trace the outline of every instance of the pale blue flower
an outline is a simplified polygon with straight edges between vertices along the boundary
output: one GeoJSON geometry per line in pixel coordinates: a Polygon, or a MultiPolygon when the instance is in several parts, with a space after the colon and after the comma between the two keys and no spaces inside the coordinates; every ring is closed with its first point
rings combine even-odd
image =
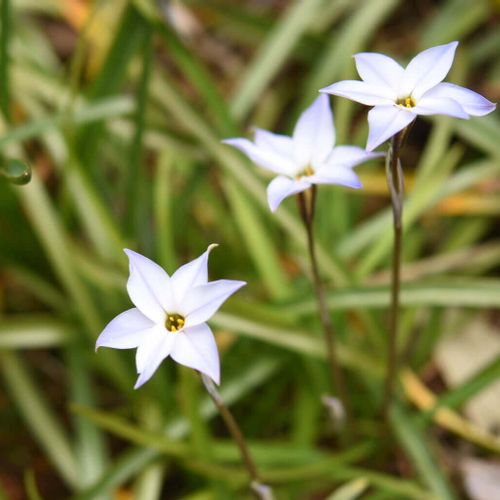
{"type": "Polygon", "coordinates": [[[211,329],[206,323],[228,297],[246,284],[242,281],[220,280],[209,282],[207,269],[209,252],[217,245],[210,245],[205,253],[196,259],[182,266],[170,277],[164,269],[149,259],[131,250],[125,249],[130,265],[130,275],[127,285],[127,291],[135,307],[120,314],[109,323],[97,339],[96,348],[107,347],[122,349],[137,348],[136,357],[136,364],[139,375],[135,388],[139,387],[149,380],[163,360],[169,356],[177,362],[206,374],[218,385],[220,378],[220,365],[217,347],[211,329]]]}
{"type": "Polygon", "coordinates": [[[381,155],[367,152],[363,149],[355,146],[335,146],[335,131],[332,114],[327,96],[322,95],[317,98],[310,107],[303,112],[298,121],[291,137],[273,133],[260,129],[256,129],[254,142],[244,138],[233,138],[224,140],[223,143],[236,147],[258,165],[278,175],[269,185],[267,191],[270,209],[274,212],[286,197],[303,191],[315,184],[335,184],[355,188],[361,188],[361,182],[352,167],[381,155]]]}
{"type": "Polygon", "coordinates": [[[405,68],[389,57],[378,53],[361,53],[354,56],[357,70],[363,81],[339,81],[319,91],[344,97],[369,106],[374,106],[368,114],[369,132],[366,150],[371,151],[409,125],[419,115],[441,114],[463,119],[467,119],[471,116],[483,116],[493,111],[496,105],[470,89],[442,81],[450,70],[458,42],[433,47],[423,51],[413,58],[405,68]]]}

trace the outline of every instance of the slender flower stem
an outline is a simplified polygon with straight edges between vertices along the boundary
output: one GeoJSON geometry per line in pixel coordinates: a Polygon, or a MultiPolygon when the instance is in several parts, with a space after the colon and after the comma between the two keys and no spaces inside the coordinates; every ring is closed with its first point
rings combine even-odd
{"type": "Polygon", "coordinates": [[[398,339],[400,304],[400,280],[402,237],[403,222],[402,224],[404,193],[404,176],[399,156],[402,143],[405,134],[405,130],[393,136],[386,160],[386,177],[391,199],[394,235],[391,280],[391,296],[389,326],[388,363],[382,410],[383,418],[387,419],[390,406],[393,395],[395,380],[397,376],[398,360],[398,348],[397,343],[398,339]]]}
{"type": "Polygon", "coordinates": [[[332,384],[342,405],[343,414],[342,416],[348,424],[350,421],[350,409],[343,372],[338,360],[334,331],[327,305],[324,287],[320,278],[317,261],[313,229],[313,222],[317,190],[315,184],[310,189],[305,192],[300,192],[297,196],[300,213],[306,229],[313,284],[314,288],[321,322],[324,332],[324,336],[326,344],[327,354],[331,374],[332,384]]]}
{"type": "Polygon", "coordinates": [[[262,500],[273,500],[273,494],[271,488],[261,482],[256,465],[251,455],[249,448],[241,431],[233,415],[224,403],[222,398],[212,380],[204,374],[200,373],[202,381],[209,395],[213,401],[225,423],[232,437],[239,448],[243,462],[251,478],[251,487],[256,497],[262,500]]]}

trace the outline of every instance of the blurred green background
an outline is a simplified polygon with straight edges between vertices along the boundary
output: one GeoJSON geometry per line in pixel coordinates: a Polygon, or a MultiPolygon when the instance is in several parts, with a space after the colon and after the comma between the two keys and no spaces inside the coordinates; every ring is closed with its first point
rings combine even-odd
{"type": "MultiPolygon", "coordinates": [[[[94,350],[95,339],[107,322],[130,305],[125,288],[128,271],[123,247],[135,248],[171,271],[217,242],[209,267],[211,278],[245,279],[248,283],[211,321],[221,351],[223,396],[238,418],[266,481],[272,484],[278,499],[417,499],[500,498],[498,483],[493,496],[474,496],[478,487],[492,487],[500,446],[499,374],[500,238],[500,120],[498,112],[468,122],[441,117],[416,121],[402,157],[407,178],[403,280],[401,350],[405,353],[398,403],[390,421],[392,439],[381,439],[380,409],[386,347],[386,321],[392,229],[383,165],[376,161],[358,168],[365,189],[355,192],[330,186],[320,189],[316,222],[321,271],[329,289],[329,299],[356,417],[357,441],[340,449],[320,397],[328,391],[328,374],[310,281],[304,231],[292,199],[272,215],[267,207],[265,174],[219,140],[228,137],[251,135],[252,125],[288,134],[301,111],[316,97],[318,89],[337,80],[357,78],[351,54],[361,51],[381,51],[404,63],[424,48],[458,39],[460,44],[448,81],[468,86],[496,102],[500,96],[500,3],[486,0],[247,0],[131,1],[119,0],[0,0],[0,169],[5,175],[15,159],[32,166],[32,181],[20,187],[0,176],[0,499],[212,499],[251,498],[239,456],[194,373],[167,360],[143,389],[134,392],[135,368],[132,351],[94,350]]],[[[366,108],[343,99],[332,99],[338,144],[366,144],[366,108]]]]}

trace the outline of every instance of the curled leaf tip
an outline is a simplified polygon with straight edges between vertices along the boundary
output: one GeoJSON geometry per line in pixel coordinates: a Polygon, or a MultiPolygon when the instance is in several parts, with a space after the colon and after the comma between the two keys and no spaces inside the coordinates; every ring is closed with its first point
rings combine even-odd
{"type": "Polygon", "coordinates": [[[7,159],[0,164],[0,175],[4,177],[8,181],[13,184],[18,185],[24,185],[28,183],[31,179],[31,167],[27,163],[22,161],[18,159],[7,159]]]}

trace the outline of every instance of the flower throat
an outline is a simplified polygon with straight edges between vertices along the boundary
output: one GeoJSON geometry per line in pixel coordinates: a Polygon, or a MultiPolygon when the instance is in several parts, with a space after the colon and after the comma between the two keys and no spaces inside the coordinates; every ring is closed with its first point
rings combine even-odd
{"type": "Polygon", "coordinates": [[[416,106],[416,102],[414,98],[410,96],[409,97],[401,98],[399,98],[396,102],[397,105],[402,106],[408,108],[412,108],[416,106]]]}
{"type": "Polygon", "coordinates": [[[175,313],[167,313],[165,321],[165,325],[166,329],[170,332],[178,332],[184,327],[185,323],[185,319],[182,315],[175,313]]]}
{"type": "Polygon", "coordinates": [[[309,165],[305,168],[305,169],[295,176],[297,180],[303,177],[313,176],[314,172],[313,168],[309,165]]]}

